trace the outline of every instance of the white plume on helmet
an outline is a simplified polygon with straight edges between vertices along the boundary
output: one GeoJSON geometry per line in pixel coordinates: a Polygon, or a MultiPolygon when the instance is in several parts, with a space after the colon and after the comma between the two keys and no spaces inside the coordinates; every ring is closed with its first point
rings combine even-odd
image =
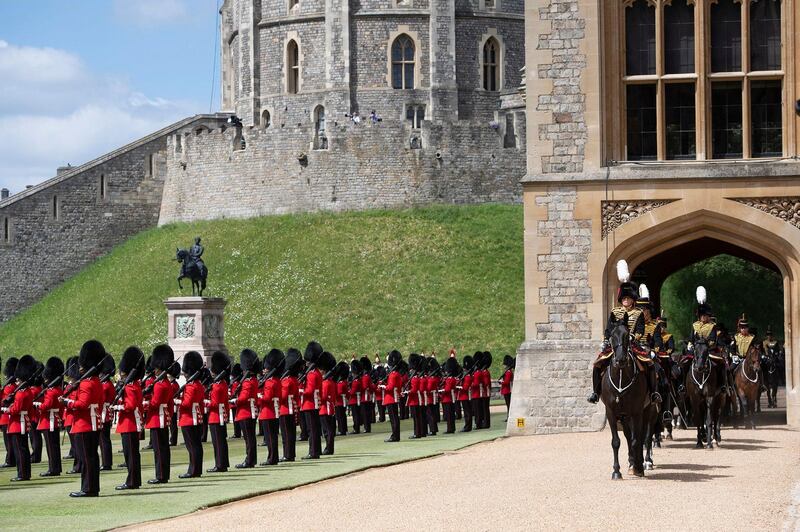
{"type": "Polygon", "coordinates": [[[617,268],[617,274],[618,278],[621,283],[627,283],[630,279],[630,274],[627,262],[623,259],[618,261],[616,266],[617,268]]]}
{"type": "Polygon", "coordinates": [[[703,304],[705,303],[707,299],[707,295],[706,290],[703,286],[698,286],[696,290],[696,297],[698,304],[703,304]]]}
{"type": "Polygon", "coordinates": [[[649,290],[646,285],[643,282],[639,287],[639,297],[642,299],[648,299],[649,301],[649,290]]]}

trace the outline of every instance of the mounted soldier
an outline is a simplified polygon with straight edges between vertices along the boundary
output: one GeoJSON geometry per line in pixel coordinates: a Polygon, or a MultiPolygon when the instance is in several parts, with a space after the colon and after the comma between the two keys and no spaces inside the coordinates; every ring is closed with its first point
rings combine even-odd
{"type": "Polygon", "coordinates": [[[657,335],[657,329],[658,323],[654,316],[654,309],[649,297],[649,290],[645,284],[641,284],[638,289],[639,297],[637,298],[636,305],[642,312],[644,325],[643,344],[645,344],[652,350],[655,346],[655,339],[657,335]]]}
{"type": "Polygon", "coordinates": [[[655,340],[655,348],[659,356],[672,357],[675,349],[675,342],[672,334],[668,332],[668,320],[663,314],[656,318],[657,324],[657,332],[655,340]]]}
{"type": "MultiPolygon", "coordinates": [[[[689,366],[694,358],[694,352],[693,347],[699,340],[703,340],[708,347],[709,354],[710,358],[722,361],[727,367],[727,361],[721,349],[719,349],[718,342],[719,329],[713,316],[713,309],[707,301],[707,290],[702,286],[698,286],[696,290],[696,298],[697,304],[696,311],[697,319],[692,325],[692,329],[689,339],[689,343],[686,351],[680,362],[681,371],[685,375],[689,366]]],[[[679,394],[684,394],[686,390],[683,382],[678,389],[679,394]]]]}
{"type": "Polygon", "coordinates": [[[597,358],[594,362],[592,376],[593,391],[587,399],[591,403],[597,403],[601,392],[602,376],[610,361],[613,350],[609,340],[611,334],[616,324],[621,320],[626,320],[627,327],[632,338],[632,349],[638,361],[646,367],[648,378],[648,386],[653,402],[660,402],[661,398],[657,390],[657,378],[653,362],[648,352],[640,347],[645,331],[644,311],[636,307],[636,302],[639,297],[636,285],[630,281],[630,273],[625,259],[617,262],[617,272],[620,283],[617,295],[618,306],[612,307],[604,333],[604,340],[597,358]]]}
{"type": "Polygon", "coordinates": [[[744,312],[737,322],[737,331],[731,344],[731,372],[734,373],[743,359],[747,354],[749,349],[755,338],[755,336],[750,333],[749,324],[744,312]]]}

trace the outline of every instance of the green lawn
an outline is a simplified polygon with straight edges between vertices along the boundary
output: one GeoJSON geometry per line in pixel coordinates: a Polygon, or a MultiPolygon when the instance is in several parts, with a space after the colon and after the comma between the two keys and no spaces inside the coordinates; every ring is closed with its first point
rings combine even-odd
{"type": "Polygon", "coordinates": [[[140,233],[52,291],[46,298],[0,327],[0,356],[32,354],[41,360],[53,355],[65,357],[75,354],[86,339],[97,338],[116,356],[131,343],[148,349],[166,339],[166,313],[162,300],[179,294],[175,280],[179,270],[174,258],[176,246],[188,247],[196,235],[202,236],[206,251],[204,257],[210,271],[207,295],[226,298],[226,344],[232,353],[249,346],[263,355],[272,347],[303,346],[314,337],[336,355],[385,353],[396,347],[404,353],[435,350],[441,359],[453,345],[462,357],[478,349],[492,350],[497,375],[503,355],[513,353],[524,338],[522,208],[518,205],[481,205],[339,213],[303,214],[170,225],[140,233]]]}
{"type": "MultiPolygon", "coordinates": [[[[493,414],[492,429],[430,437],[420,440],[408,440],[410,421],[402,422],[401,443],[384,444],[389,422],[373,425],[373,434],[350,435],[336,438],[336,454],[316,461],[305,461],[247,470],[235,470],[222,474],[206,474],[200,479],[179,480],[178,475],[186,471],[188,456],[179,437],[180,446],[172,448],[172,479],[168,485],[145,486],[139,490],[118,492],[112,488],[125,480],[125,469],[116,469],[101,474],[101,497],[96,499],[70,499],[67,493],[80,488],[79,475],[65,475],[52,479],[39,478],[38,474],[46,469],[46,452],[43,463],[32,466],[34,480],[20,484],[9,483],[15,472],[9,469],[0,470],[0,522],[4,530],[40,530],[54,528],[61,530],[96,530],[184,514],[203,507],[314,482],[368,468],[431,456],[502,436],[505,428],[504,412],[493,414]]],[[[144,482],[153,476],[153,451],[142,451],[142,474],[144,482]]],[[[229,441],[231,463],[236,464],[244,458],[242,440],[229,441]]],[[[210,440],[205,446],[205,468],[213,466],[213,451],[210,440]]],[[[120,441],[114,437],[115,464],[121,462],[120,441]]],[[[307,443],[298,442],[298,457],[306,455],[307,443]]],[[[259,462],[266,458],[266,447],[258,447],[259,462]]],[[[71,461],[65,461],[64,465],[71,468],[71,461]]]]}

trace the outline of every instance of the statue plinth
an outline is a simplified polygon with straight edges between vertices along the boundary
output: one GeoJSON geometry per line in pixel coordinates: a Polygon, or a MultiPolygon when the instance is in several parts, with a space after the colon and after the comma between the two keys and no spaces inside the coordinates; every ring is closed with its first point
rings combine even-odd
{"type": "Polygon", "coordinates": [[[181,361],[184,354],[189,351],[198,351],[205,359],[210,366],[210,358],[213,352],[218,350],[228,353],[224,343],[224,309],[226,302],[223,298],[192,297],[171,297],[164,302],[168,313],[168,343],[175,353],[176,360],[181,361]]]}

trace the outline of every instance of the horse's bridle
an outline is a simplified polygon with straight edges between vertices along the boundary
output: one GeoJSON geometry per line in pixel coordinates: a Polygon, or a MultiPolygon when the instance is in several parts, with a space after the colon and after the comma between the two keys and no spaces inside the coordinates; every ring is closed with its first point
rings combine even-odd
{"type": "Polygon", "coordinates": [[[706,376],[699,383],[696,377],[695,364],[693,360],[691,367],[691,375],[693,380],[698,387],[702,391],[706,383],[709,379],[711,374],[711,363],[710,356],[706,352],[706,360],[701,369],[701,374],[706,376]]]}
{"type": "MultiPolygon", "coordinates": [[[[608,380],[611,385],[619,396],[623,395],[635,382],[639,372],[635,359],[629,345],[626,351],[627,356],[631,360],[634,372],[629,383],[623,387],[622,382],[622,367],[620,367],[619,376],[619,385],[616,384],[611,376],[613,363],[608,369],[608,380]]],[[[612,342],[612,351],[616,353],[616,348],[625,346],[614,346],[612,342]]]]}
{"type": "Polygon", "coordinates": [[[747,380],[752,383],[756,383],[758,380],[758,370],[756,370],[756,376],[753,380],[747,375],[746,366],[749,357],[745,356],[740,365],[740,370],[745,378],[747,380]]]}

